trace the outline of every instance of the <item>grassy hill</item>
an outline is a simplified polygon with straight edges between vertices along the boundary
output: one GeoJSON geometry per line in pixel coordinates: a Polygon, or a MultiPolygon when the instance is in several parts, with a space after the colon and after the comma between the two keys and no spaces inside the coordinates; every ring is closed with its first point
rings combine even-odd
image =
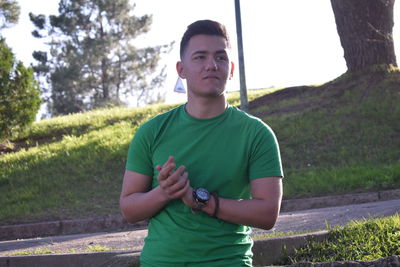
{"type": "MultiPolygon", "coordinates": [[[[321,86],[305,86],[286,88],[278,90],[265,90],[249,91],[250,113],[261,118],[273,128],[280,143],[285,173],[284,186],[284,199],[396,188],[400,186],[400,71],[392,70],[350,76],[346,75],[321,86]]],[[[118,202],[128,145],[137,127],[150,118],[173,107],[173,105],[154,105],[143,108],[116,108],[66,116],[45,120],[33,124],[27,134],[1,150],[0,159],[0,224],[21,223],[48,220],[84,218],[119,213],[118,202]]],[[[238,93],[229,94],[230,104],[237,105],[239,101],[238,93]]]]}

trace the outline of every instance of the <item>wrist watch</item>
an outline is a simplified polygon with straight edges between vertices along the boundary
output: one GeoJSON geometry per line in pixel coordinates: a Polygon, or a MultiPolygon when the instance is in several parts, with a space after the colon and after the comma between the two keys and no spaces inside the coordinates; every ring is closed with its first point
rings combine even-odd
{"type": "Polygon", "coordinates": [[[193,197],[195,204],[195,205],[192,209],[192,211],[197,212],[201,210],[208,202],[210,199],[210,194],[207,189],[202,188],[198,188],[193,190],[193,197]]]}

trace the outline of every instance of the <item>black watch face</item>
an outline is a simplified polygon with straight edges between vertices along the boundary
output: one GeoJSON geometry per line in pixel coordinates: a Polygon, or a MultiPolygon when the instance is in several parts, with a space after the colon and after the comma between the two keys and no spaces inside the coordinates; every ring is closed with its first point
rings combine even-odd
{"type": "Polygon", "coordinates": [[[209,193],[206,189],[200,188],[196,190],[196,194],[199,201],[204,202],[208,201],[210,197],[209,193]]]}

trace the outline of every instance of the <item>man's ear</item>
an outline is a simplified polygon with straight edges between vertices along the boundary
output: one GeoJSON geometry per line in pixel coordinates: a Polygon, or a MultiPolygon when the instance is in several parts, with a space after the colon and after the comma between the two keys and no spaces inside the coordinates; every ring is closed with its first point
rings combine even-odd
{"type": "Polygon", "coordinates": [[[233,77],[235,66],[233,62],[231,62],[231,67],[229,77],[229,79],[232,79],[233,77]]]}
{"type": "Polygon", "coordinates": [[[180,61],[179,60],[176,64],[176,69],[178,74],[181,79],[185,79],[186,77],[184,71],[183,63],[180,61]]]}

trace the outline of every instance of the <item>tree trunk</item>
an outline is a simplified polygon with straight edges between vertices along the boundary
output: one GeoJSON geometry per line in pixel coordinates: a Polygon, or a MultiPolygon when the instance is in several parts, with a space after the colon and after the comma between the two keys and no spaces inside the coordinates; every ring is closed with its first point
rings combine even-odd
{"type": "Polygon", "coordinates": [[[337,29],[344,52],[344,57],[349,71],[351,72],[363,70],[374,65],[388,65],[397,66],[393,40],[392,35],[392,30],[394,25],[393,10],[395,0],[331,0],[331,3],[335,18],[337,29]]]}
{"type": "Polygon", "coordinates": [[[103,58],[101,62],[101,73],[102,93],[103,100],[110,100],[109,93],[109,77],[107,72],[108,68],[107,59],[105,58],[103,58]]]}

